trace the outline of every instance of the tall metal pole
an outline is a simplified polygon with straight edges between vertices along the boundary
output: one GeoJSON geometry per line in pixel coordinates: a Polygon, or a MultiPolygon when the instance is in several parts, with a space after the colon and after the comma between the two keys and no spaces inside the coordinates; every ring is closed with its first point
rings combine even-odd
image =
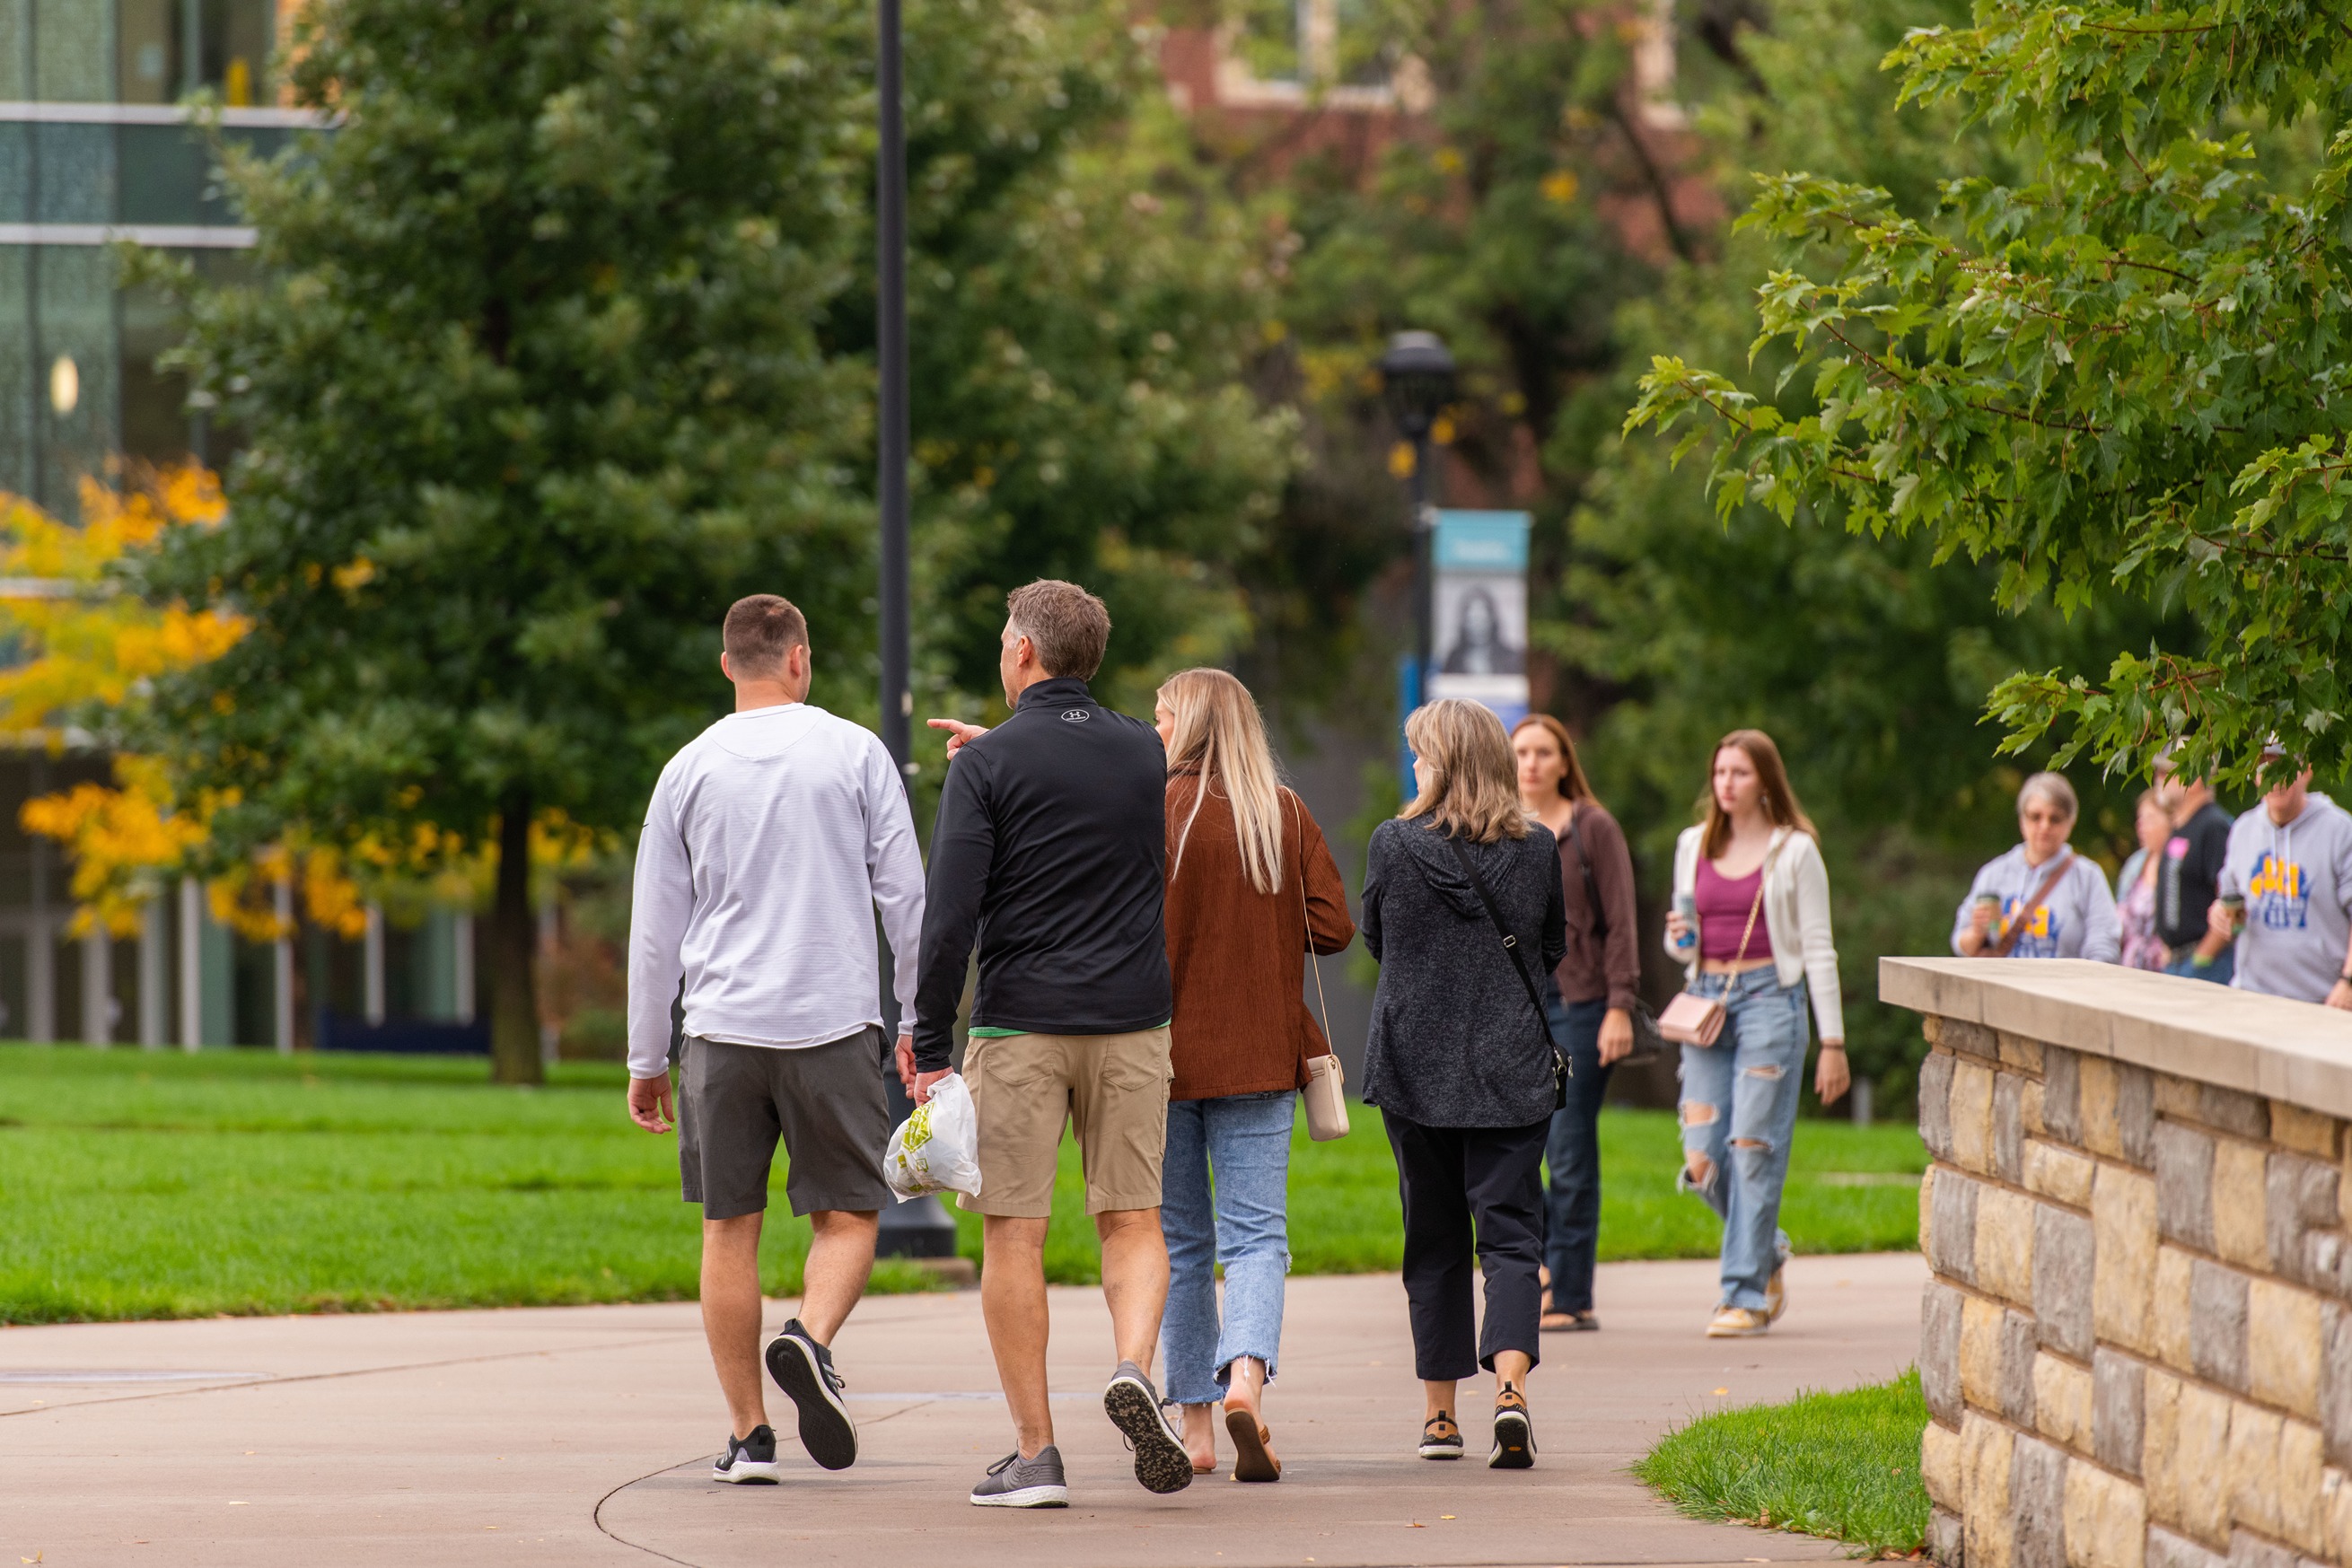
{"type": "MultiPolygon", "coordinates": [[[[906,299],[906,183],[901,0],[877,0],[877,319],[879,572],[880,736],[904,779],[911,776],[911,733],[908,469],[910,440],[906,299]]],[[[889,1206],[881,1211],[877,1249],[881,1256],[952,1259],[957,1251],[955,1223],[936,1197],[928,1197],[889,1206]]],[[[911,1110],[892,1067],[884,1073],[893,1122],[903,1121],[911,1110]]],[[[882,975],[884,1017],[896,1017],[887,960],[882,975]]],[[[892,1032],[910,1027],[912,1019],[898,1019],[892,1032]]]]}
{"type": "Polygon", "coordinates": [[[904,134],[901,0],[878,0],[877,319],[878,425],[880,736],[904,775],[910,761],[908,450],[909,434],[906,304],[906,157],[904,134]]]}
{"type": "Polygon", "coordinates": [[[1411,489],[1414,553],[1415,695],[1422,704],[1429,701],[1429,684],[1433,663],[1433,552],[1436,514],[1430,499],[1429,466],[1433,450],[1429,434],[1425,431],[1414,437],[1411,489]]]}

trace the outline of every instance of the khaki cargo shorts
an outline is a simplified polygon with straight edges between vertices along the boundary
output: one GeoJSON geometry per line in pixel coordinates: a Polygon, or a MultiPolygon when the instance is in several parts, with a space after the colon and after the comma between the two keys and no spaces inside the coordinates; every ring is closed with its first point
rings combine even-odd
{"type": "Polygon", "coordinates": [[[1126,1033],[1092,1035],[1027,1034],[969,1040],[962,1072],[976,1106],[982,1193],[958,1200],[965,1209],[997,1217],[1047,1218],[1052,1210],[1057,1156],[1066,1121],[1074,1125],[1082,1157],[1088,1214],[1160,1207],[1171,1067],[1170,1030],[1164,1027],[1126,1033]]]}

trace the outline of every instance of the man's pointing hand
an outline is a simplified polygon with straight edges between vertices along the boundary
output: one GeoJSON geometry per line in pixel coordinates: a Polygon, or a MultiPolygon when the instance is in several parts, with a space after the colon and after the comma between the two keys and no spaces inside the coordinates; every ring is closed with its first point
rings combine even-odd
{"type": "Polygon", "coordinates": [[[988,732],[988,727],[973,725],[951,719],[934,717],[927,720],[928,727],[950,732],[946,752],[947,758],[951,760],[964,744],[988,732]]]}

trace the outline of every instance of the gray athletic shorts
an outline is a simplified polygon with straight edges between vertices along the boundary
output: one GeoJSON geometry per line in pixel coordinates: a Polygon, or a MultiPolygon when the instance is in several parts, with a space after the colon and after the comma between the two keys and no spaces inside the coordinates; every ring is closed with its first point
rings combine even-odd
{"type": "Polygon", "coordinates": [[[850,1036],[817,1046],[786,1049],[748,1046],[688,1037],[683,1040],[679,1102],[680,1158],[684,1201],[703,1205],[705,1219],[728,1219],[767,1208],[771,1166],[781,1136],[790,1163],[785,1191],[795,1217],[819,1210],[874,1211],[897,1201],[884,1179],[882,1160],[890,1131],[879,1030],[869,1026],[850,1036]]]}

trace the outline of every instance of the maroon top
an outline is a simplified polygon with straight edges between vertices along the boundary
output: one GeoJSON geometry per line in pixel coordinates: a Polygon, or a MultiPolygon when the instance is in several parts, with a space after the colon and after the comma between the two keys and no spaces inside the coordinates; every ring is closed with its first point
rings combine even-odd
{"type": "Polygon", "coordinates": [[[1555,976],[1562,998],[1570,1003],[1604,999],[1609,1008],[1630,1009],[1640,996],[1641,968],[1634,875],[1628,845],[1619,823],[1604,808],[1589,801],[1575,808],[1572,830],[1558,835],[1568,946],[1555,976]],[[1594,911],[1576,852],[1580,841],[1601,906],[1594,911]]]}
{"type": "Polygon", "coordinates": [[[1762,931],[1763,917],[1756,906],[1763,867],[1738,879],[1726,879],[1717,873],[1711,862],[1701,856],[1696,872],[1695,899],[1701,936],[1701,958],[1711,961],[1727,961],[1771,956],[1769,936],[1762,931]],[[1743,934],[1747,938],[1745,954],[1741,952],[1743,934]],[[1750,929],[1751,910],[1754,914],[1754,929],[1750,929]]]}

